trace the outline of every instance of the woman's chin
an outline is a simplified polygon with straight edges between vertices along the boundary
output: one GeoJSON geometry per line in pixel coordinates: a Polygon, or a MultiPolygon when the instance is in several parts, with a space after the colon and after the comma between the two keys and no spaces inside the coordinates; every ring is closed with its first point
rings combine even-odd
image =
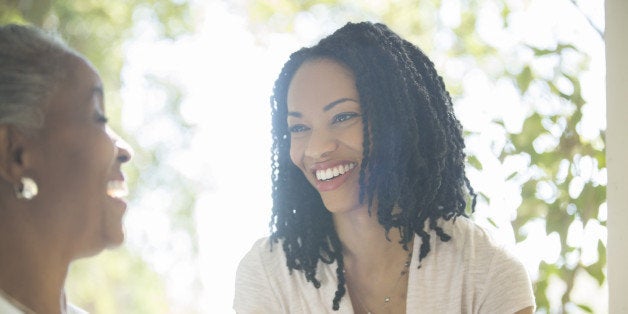
{"type": "Polygon", "coordinates": [[[125,238],[124,234],[121,230],[119,233],[114,234],[110,234],[102,238],[103,241],[84,250],[78,253],[74,259],[79,259],[96,256],[105,250],[109,249],[113,249],[118,247],[123,244],[125,238]]]}
{"type": "Polygon", "coordinates": [[[108,235],[106,244],[106,248],[109,249],[118,247],[124,243],[125,237],[124,232],[121,230],[115,234],[111,235],[108,235]]]}
{"type": "Polygon", "coordinates": [[[105,248],[104,246],[99,246],[101,247],[92,247],[81,252],[75,256],[74,260],[91,257],[97,255],[102,252],[105,248]]]}

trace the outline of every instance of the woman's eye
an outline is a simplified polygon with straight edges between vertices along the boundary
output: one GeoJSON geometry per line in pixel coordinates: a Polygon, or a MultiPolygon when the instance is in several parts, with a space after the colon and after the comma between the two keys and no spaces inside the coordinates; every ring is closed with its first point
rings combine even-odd
{"type": "Polygon", "coordinates": [[[297,124],[299,125],[290,126],[289,128],[289,132],[292,133],[298,133],[303,132],[308,130],[308,129],[305,125],[297,124]]]}
{"type": "Polygon", "coordinates": [[[108,118],[105,116],[101,114],[98,114],[97,117],[97,122],[105,124],[108,122],[108,118]]]}
{"type": "Polygon", "coordinates": [[[352,112],[348,112],[346,113],[341,113],[333,117],[333,119],[332,123],[338,123],[346,121],[358,116],[360,114],[352,112]]]}

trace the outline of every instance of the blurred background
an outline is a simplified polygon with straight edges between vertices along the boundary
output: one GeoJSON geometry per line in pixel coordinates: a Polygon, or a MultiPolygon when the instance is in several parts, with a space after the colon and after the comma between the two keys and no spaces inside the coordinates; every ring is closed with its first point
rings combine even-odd
{"type": "Polygon", "coordinates": [[[270,209],[270,120],[268,100],[274,80],[291,51],[311,44],[350,21],[381,21],[425,51],[435,63],[454,100],[456,112],[464,127],[469,158],[468,177],[480,196],[474,219],[515,252],[524,263],[533,279],[538,313],[608,313],[606,269],[607,209],[606,201],[605,120],[604,0],[321,0],[317,1],[257,0],[81,0],[0,0],[0,22],[29,23],[60,34],[69,44],[89,58],[99,70],[106,88],[106,107],[114,128],[135,147],[135,159],[125,168],[132,190],[125,224],[127,239],[125,246],[73,263],[67,285],[71,301],[93,313],[231,313],[236,265],[257,238],[269,235],[270,209]]]}

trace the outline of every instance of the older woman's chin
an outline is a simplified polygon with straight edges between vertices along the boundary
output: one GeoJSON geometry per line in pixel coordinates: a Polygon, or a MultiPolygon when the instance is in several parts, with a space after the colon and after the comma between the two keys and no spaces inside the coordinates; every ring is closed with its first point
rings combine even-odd
{"type": "Polygon", "coordinates": [[[102,238],[106,248],[114,248],[119,246],[123,243],[125,239],[125,235],[123,222],[126,209],[126,204],[123,206],[119,206],[107,209],[104,222],[102,232],[102,238]]]}
{"type": "Polygon", "coordinates": [[[112,226],[109,228],[107,228],[103,237],[104,239],[104,249],[112,249],[120,246],[124,243],[125,237],[124,227],[123,227],[121,221],[120,224],[116,226],[112,226]]]}
{"type": "Polygon", "coordinates": [[[74,260],[95,256],[108,249],[112,249],[116,248],[120,246],[124,243],[125,237],[124,233],[121,228],[118,232],[109,232],[103,236],[99,242],[80,252],[75,256],[74,260]]]}
{"type": "Polygon", "coordinates": [[[106,248],[109,249],[118,247],[123,244],[125,239],[125,235],[123,231],[120,231],[120,233],[112,237],[109,237],[106,248]]]}

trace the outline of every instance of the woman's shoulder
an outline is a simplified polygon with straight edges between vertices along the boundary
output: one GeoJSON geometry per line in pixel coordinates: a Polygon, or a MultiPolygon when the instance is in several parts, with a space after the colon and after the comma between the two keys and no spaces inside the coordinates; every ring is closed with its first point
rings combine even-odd
{"type": "MultiPolygon", "coordinates": [[[[504,243],[496,240],[492,234],[483,227],[466,217],[458,217],[448,221],[444,220],[440,221],[439,225],[445,233],[452,237],[450,240],[445,242],[441,241],[434,241],[434,254],[439,255],[439,260],[451,260],[453,264],[457,261],[464,261],[467,268],[475,268],[476,273],[480,274],[491,272],[497,268],[516,270],[516,269],[525,271],[523,265],[515,256],[511,248],[504,243]]],[[[434,233],[433,238],[438,238],[434,233]]]]}
{"type": "Polygon", "coordinates": [[[335,274],[331,265],[319,262],[317,268],[317,278],[321,284],[320,289],[315,288],[312,283],[307,280],[303,272],[296,270],[290,271],[287,265],[287,260],[283,248],[283,241],[266,237],[257,240],[241,261],[236,276],[236,287],[234,303],[234,309],[239,313],[316,313],[327,304],[321,302],[329,300],[329,307],[335,291],[335,274]]]}
{"type": "Polygon", "coordinates": [[[235,285],[234,308],[238,313],[285,312],[281,304],[281,294],[275,281],[277,277],[281,277],[280,259],[277,253],[281,250],[280,246],[273,245],[272,240],[267,237],[256,240],[253,245],[241,260],[237,268],[235,285]]]}
{"type": "Polygon", "coordinates": [[[252,267],[256,269],[264,268],[267,272],[277,268],[276,266],[285,266],[285,257],[280,240],[273,240],[270,236],[260,238],[254,242],[252,246],[242,259],[239,268],[245,268],[252,267]]]}
{"type": "MultiPolygon", "coordinates": [[[[480,312],[501,313],[512,313],[529,306],[534,306],[534,298],[528,273],[524,266],[515,256],[509,247],[496,240],[488,230],[466,217],[458,217],[454,220],[442,220],[437,223],[447,235],[451,236],[450,241],[439,241],[435,231],[430,231],[430,238],[431,250],[425,258],[416,276],[422,277],[417,282],[437,282],[446,283],[438,286],[442,288],[431,291],[433,298],[442,299],[443,295],[447,295],[454,300],[458,300],[451,309],[457,308],[474,309],[478,306],[485,310],[480,312]]],[[[415,296],[423,301],[428,301],[415,296]]]]}
{"type": "Polygon", "coordinates": [[[455,244],[458,248],[487,249],[504,249],[505,247],[502,243],[498,242],[488,230],[476,223],[468,217],[461,216],[448,220],[441,219],[438,224],[451,238],[448,242],[455,244]]]}

